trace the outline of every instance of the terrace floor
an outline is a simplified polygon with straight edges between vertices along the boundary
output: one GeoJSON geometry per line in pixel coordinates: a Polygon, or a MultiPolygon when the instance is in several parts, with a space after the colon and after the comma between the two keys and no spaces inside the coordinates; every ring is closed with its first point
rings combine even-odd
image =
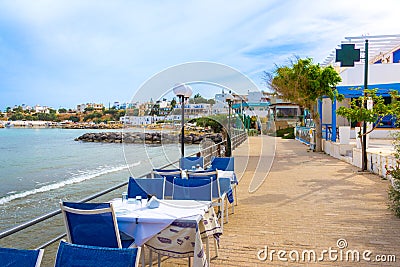
{"type": "MultiPolygon", "coordinates": [[[[224,233],[221,237],[219,253],[219,257],[211,260],[211,266],[399,266],[400,258],[400,219],[396,218],[387,207],[387,191],[389,182],[374,174],[360,173],[356,167],[321,153],[308,152],[307,147],[296,141],[264,136],[251,138],[234,151],[236,169],[240,182],[238,188],[238,204],[235,208],[235,213],[230,215],[229,222],[224,225],[224,233]],[[397,256],[397,262],[378,263],[378,259],[392,260],[391,255],[397,256]],[[352,257],[359,252],[360,260],[352,257]],[[263,258],[267,249],[267,259],[263,258]],[[294,262],[298,254],[299,260],[294,262]],[[277,148],[274,154],[275,143],[277,148]],[[314,258],[312,252],[316,253],[314,258]]],[[[162,266],[187,266],[187,259],[170,259],[163,261],[162,266]]]]}

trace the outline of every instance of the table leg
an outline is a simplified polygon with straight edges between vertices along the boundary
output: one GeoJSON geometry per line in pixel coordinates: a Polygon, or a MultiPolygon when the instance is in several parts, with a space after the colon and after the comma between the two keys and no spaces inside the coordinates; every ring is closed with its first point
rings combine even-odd
{"type": "Polygon", "coordinates": [[[208,236],[207,238],[206,236],[206,253],[208,264],[210,264],[210,257],[211,259],[210,255],[209,240],[208,236]]]}
{"type": "Polygon", "coordinates": [[[149,267],[152,267],[152,251],[153,250],[149,249],[149,267]]]}
{"type": "Polygon", "coordinates": [[[142,259],[142,267],[145,267],[145,247],[143,244],[142,249],[141,257],[142,259]]]}

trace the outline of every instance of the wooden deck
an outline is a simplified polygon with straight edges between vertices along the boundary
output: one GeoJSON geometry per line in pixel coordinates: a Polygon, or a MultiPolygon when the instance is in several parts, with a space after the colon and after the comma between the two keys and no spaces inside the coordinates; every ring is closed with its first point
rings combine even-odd
{"type": "MultiPolygon", "coordinates": [[[[235,213],[230,215],[229,222],[224,225],[224,233],[221,237],[219,257],[211,260],[211,266],[390,266],[400,266],[400,219],[394,217],[387,207],[387,190],[389,182],[373,174],[359,173],[357,168],[322,153],[307,152],[307,147],[296,141],[264,136],[251,138],[234,151],[236,169],[240,179],[238,190],[238,204],[235,208],[235,213]],[[388,262],[384,263],[376,261],[376,255],[386,256],[387,260],[392,255],[397,256],[397,262],[388,262]],[[352,258],[351,252],[360,252],[360,261],[352,258]],[[288,261],[278,260],[278,249],[287,253],[280,256],[288,261]],[[307,255],[312,250],[317,254],[308,261],[307,255]],[[267,259],[263,260],[258,259],[264,257],[265,248],[269,249],[267,259]],[[299,253],[299,261],[293,261],[296,257],[296,252],[299,253]],[[322,251],[331,249],[331,255],[322,251]],[[365,258],[371,258],[369,262],[362,258],[364,253],[365,258]],[[301,254],[306,252],[304,262],[301,254]],[[277,251],[272,254],[271,261],[271,250],[277,251]],[[276,142],[276,153],[273,152],[276,142]],[[272,161],[272,169],[268,169],[272,161]],[[350,260],[345,260],[347,254],[350,260]]],[[[163,261],[162,266],[187,266],[187,259],[170,259],[163,261]]]]}

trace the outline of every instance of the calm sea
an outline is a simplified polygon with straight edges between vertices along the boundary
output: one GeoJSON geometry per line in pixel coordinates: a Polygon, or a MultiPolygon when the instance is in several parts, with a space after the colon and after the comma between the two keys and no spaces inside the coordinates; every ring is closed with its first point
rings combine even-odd
{"type": "MultiPolygon", "coordinates": [[[[177,160],[180,154],[180,147],[178,143],[165,145],[125,144],[89,143],[74,141],[75,138],[87,132],[95,132],[98,130],[55,129],[33,129],[12,128],[8,129],[0,129],[0,231],[7,229],[58,208],[60,200],[76,201],[97,192],[127,180],[129,176],[138,176],[150,172],[153,167],[158,167],[177,160]]],[[[186,154],[194,153],[199,151],[199,146],[195,145],[190,146],[186,145],[186,154]]]]}

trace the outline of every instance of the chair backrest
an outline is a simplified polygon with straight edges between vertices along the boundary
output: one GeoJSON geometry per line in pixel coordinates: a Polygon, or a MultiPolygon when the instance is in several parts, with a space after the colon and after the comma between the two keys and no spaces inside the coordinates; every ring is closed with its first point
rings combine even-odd
{"type": "Polygon", "coordinates": [[[234,158],[232,157],[212,157],[211,160],[211,169],[216,170],[216,169],[226,171],[234,171],[234,158]]]}
{"type": "Polygon", "coordinates": [[[202,157],[183,157],[185,158],[180,158],[180,165],[179,165],[182,170],[189,170],[194,169],[192,168],[197,166],[195,165],[200,165],[201,168],[204,168],[204,158],[202,157]]]}
{"type": "Polygon", "coordinates": [[[181,200],[193,200],[208,201],[212,201],[212,183],[211,179],[190,179],[174,178],[173,191],[172,199],[181,200]]]}
{"type": "Polygon", "coordinates": [[[220,193],[220,189],[218,177],[218,174],[216,170],[205,170],[201,171],[188,171],[187,174],[189,180],[192,179],[211,179],[212,183],[212,197],[214,198],[218,198],[221,196],[220,193]]]}
{"type": "Polygon", "coordinates": [[[130,197],[129,190],[129,186],[131,183],[135,183],[143,189],[147,195],[146,197],[149,195],[155,196],[159,199],[163,199],[164,197],[165,185],[165,178],[134,178],[130,177],[129,179],[128,190],[128,197],[130,197]]]}
{"type": "Polygon", "coordinates": [[[64,202],[60,202],[61,209],[64,216],[64,222],[66,227],[67,237],[69,242],[75,244],[94,246],[117,248],[121,248],[122,246],[114,210],[111,203],[86,203],[64,202]]]}
{"type": "Polygon", "coordinates": [[[165,185],[164,196],[167,197],[172,197],[173,182],[174,178],[182,178],[182,173],[181,169],[153,169],[153,174],[155,178],[156,178],[160,177],[165,178],[165,185]]]}
{"type": "Polygon", "coordinates": [[[134,267],[139,266],[140,248],[112,248],[72,244],[62,241],[61,241],[57,253],[55,267],[90,267],[94,266],[111,267],[134,267]]]}
{"type": "Polygon", "coordinates": [[[0,266],[15,267],[39,267],[43,256],[43,249],[37,250],[26,250],[22,249],[6,248],[0,247],[0,266]]]}

